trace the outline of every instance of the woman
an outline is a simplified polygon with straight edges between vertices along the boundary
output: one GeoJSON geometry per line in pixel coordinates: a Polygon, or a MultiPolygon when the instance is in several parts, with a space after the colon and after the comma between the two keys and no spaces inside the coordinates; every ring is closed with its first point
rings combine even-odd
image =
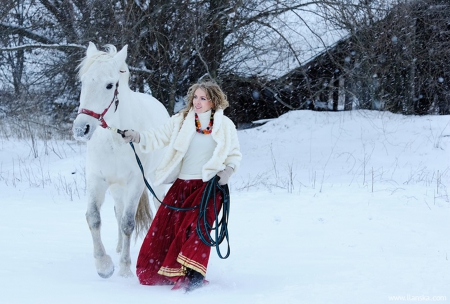
{"type": "MultiPolygon", "coordinates": [[[[220,178],[219,185],[227,184],[230,177],[240,166],[241,156],[235,124],[222,112],[228,105],[227,98],[218,85],[212,82],[203,82],[192,85],[188,91],[188,105],[183,111],[171,117],[167,123],[159,128],[140,132],[126,130],[124,140],[138,143],[143,152],[148,152],[168,146],[168,151],[156,171],[155,184],[173,183],[164,199],[164,204],[180,208],[187,208],[199,205],[207,182],[217,174],[220,178]]],[[[205,282],[206,271],[211,248],[201,241],[196,232],[197,221],[199,214],[198,208],[188,211],[177,211],[161,205],[143,242],[137,261],[137,275],[142,285],[153,285],[174,284],[173,289],[185,288],[189,291],[202,286],[205,282]]],[[[207,220],[211,226],[214,219],[214,208],[207,208],[207,220]]],[[[216,198],[220,209],[222,196],[219,191],[216,198]]]]}

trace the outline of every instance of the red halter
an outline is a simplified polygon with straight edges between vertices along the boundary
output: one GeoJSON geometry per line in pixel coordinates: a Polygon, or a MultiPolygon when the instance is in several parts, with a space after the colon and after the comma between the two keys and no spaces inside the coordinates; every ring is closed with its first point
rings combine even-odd
{"type": "Polygon", "coordinates": [[[77,115],[81,114],[85,114],[87,115],[95,118],[101,122],[101,127],[106,128],[108,128],[108,125],[104,119],[104,116],[114,102],[116,107],[115,110],[116,112],[118,104],[119,101],[117,97],[118,93],[118,87],[119,83],[117,81],[113,98],[111,102],[107,108],[100,114],[94,112],[90,110],[83,108],[79,109],[78,113],[77,115]]]}

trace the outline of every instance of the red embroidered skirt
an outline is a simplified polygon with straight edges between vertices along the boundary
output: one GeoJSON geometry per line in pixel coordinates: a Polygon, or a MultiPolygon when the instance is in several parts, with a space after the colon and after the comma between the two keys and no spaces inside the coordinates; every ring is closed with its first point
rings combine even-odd
{"type": "MultiPolygon", "coordinates": [[[[198,236],[196,230],[199,213],[199,208],[189,211],[176,211],[161,205],[142,244],[137,261],[136,272],[140,283],[144,285],[172,285],[181,277],[185,276],[187,268],[193,269],[205,276],[211,248],[203,243],[198,236]]],[[[200,180],[185,180],[177,179],[168,192],[163,201],[167,205],[183,208],[187,208],[199,205],[207,183],[200,180]]],[[[207,222],[212,226],[214,219],[214,208],[212,203],[208,203],[206,214],[207,222]]],[[[222,201],[222,194],[218,191],[216,196],[217,208],[221,209],[222,201]]]]}

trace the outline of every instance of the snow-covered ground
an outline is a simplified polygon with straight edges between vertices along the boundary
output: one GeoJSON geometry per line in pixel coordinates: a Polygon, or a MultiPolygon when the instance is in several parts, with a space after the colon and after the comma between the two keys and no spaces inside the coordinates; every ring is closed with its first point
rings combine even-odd
{"type": "MultiPolygon", "coordinates": [[[[72,141],[41,140],[35,145],[29,140],[0,139],[0,303],[234,303],[386,303],[400,301],[450,301],[450,116],[405,116],[373,111],[327,112],[294,111],[257,128],[238,131],[243,157],[241,170],[231,178],[232,205],[229,224],[231,255],[227,260],[220,260],[213,249],[207,275],[210,284],[189,294],[171,290],[169,286],[140,286],[136,277],[125,279],[115,274],[109,279],[101,279],[95,271],[90,233],[85,220],[84,165],[85,145],[72,141]]],[[[118,265],[118,256],[114,253],[117,233],[112,200],[109,194],[103,208],[103,236],[106,248],[118,265]]],[[[142,239],[132,246],[133,269],[142,239]]]]}

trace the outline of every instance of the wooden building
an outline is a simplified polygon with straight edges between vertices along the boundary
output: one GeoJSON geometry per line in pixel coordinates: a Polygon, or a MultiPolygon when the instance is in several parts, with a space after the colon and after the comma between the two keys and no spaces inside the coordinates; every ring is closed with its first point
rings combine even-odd
{"type": "Polygon", "coordinates": [[[231,80],[225,84],[234,89],[229,99],[233,101],[229,115],[238,123],[246,123],[260,119],[276,117],[290,110],[305,109],[335,111],[359,109],[387,110],[396,113],[425,115],[429,114],[450,114],[450,0],[416,0],[394,7],[386,18],[356,31],[306,62],[300,67],[273,81],[267,81],[259,79],[231,80]],[[244,95],[241,90],[248,91],[244,95]]]}

